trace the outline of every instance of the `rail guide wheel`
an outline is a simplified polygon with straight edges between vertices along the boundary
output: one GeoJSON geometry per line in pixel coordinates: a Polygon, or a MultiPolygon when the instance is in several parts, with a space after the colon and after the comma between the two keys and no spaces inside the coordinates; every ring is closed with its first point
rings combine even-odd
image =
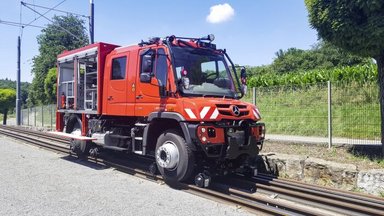
{"type": "MultiPolygon", "coordinates": [[[[70,142],[70,150],[78,156],[81,157],[87,156],[89,153],[91,145],[89,141],[85,141],[73,139],[71,139],[70,142]]],[[[81,136],[81,132],[82,124],[81,120],[75,115],[71,115],[69,118],[67,123],[65,132],[68,133],[73,134],[71,135],[81,136]]]]}

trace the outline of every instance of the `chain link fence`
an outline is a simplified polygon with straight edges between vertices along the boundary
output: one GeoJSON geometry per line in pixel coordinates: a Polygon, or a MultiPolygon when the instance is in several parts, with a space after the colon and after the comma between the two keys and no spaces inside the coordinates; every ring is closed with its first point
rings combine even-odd
{"type": "Polygon", "coordinates": [[[56,106],[57,105],[54,104],[50,105],[45,105],[27,108],[26,109],[22,109],[21,114],[21,124],[25,126],[40,127],[47,128],[45,129],[51,130],[55,128],[56,120],[56,116],[55,114],[56,110],[56,106]]]}
{"type": "Polygon", "coordinates": [[[367,83],[363,84],[353,83],[332,83],[332,86],[327,83],[319,83],[314,85],[261,87],[255,89],[249,88],[244,100],[250,102],[255,101],[261,112],[263,120],[266,124],[267,130],[267,138],[290,141],[305,141],[322,142],[344,144],[380,144],[380,111],[379,104],[378,87],[376,83],[367,83]]]}

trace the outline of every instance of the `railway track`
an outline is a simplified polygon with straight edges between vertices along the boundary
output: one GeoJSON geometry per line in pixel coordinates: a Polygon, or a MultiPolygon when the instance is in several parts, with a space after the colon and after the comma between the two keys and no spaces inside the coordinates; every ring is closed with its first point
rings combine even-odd
{"type": "MultiPolygon", "coordinates": [[[[306,184],[294,181],[278,179],[274,177],[265,175],[259,175],[253,178],[247,178],[238,175],[233,175],[226,178],[215,179],[209,188],[200,188],[192,184],[180,184],[173,186],[188,192],[211,199],[232,204],[259,214],[272,215],[384,215],[384,199],[372,196],[323,187],[306,184]]],[[[0,135],[8,136],[45,149],[66,155],[71,154],[69,150],[68,143],[69,139],[56,136],[48,133],[13,127],[0,126],[0,135]]],[[[87,157],[89,161],[105,165],[133,175],[153,181],[163,182],[161,175],[154,175],[149,172],[148,168],[153,161],[136,158],[129,158],[111,153],[112,154],[102,154],[99,158],[87,157]]]]}

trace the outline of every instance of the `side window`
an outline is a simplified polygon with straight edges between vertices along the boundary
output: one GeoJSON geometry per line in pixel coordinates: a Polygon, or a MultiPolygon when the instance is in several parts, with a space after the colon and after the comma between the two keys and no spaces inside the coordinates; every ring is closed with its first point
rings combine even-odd
{"type": "Polygon", "coordinates": [[[126,73],[126,67],[127,57],[125,56],[123,57],[119,57],[112,60],[112,67],[111,80],[116,80],[125,79],[126,73]]]}
{"type": "Polygon", "coordinates": [[[153,69],[153,63],[155,59],[155,54],[153,50],[148,50],[150,51],[143,51],[147,53],[141,57],[141,73],[150,73],[154,72],[153,69]]]}

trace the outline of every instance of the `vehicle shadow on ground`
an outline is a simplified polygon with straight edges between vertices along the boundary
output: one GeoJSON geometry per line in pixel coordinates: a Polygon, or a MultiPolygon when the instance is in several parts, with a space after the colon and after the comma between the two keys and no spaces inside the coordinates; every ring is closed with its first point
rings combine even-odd
{"type": "Polygon", "coordinates": [[[363,157],[367,158],[372,161],[379,160],[383,160],[384,158],[382,152],[383,152],[382,148],[384,148],[380,145],[366,145],[362,144],[364,145],[354,145],[348,148],[347,151],[349,153],[357,157],[363,157]]]}
{"type": "Polygon", "coordinates": [[[91,168],[95,170],[102,170],[110,168],[102,164],[99,164],[93,161],[89,161],[86,159],[79,158],[75,156],[69,155],[61,157],[61,159],[71,162],[81,165],[91,168]]]}

